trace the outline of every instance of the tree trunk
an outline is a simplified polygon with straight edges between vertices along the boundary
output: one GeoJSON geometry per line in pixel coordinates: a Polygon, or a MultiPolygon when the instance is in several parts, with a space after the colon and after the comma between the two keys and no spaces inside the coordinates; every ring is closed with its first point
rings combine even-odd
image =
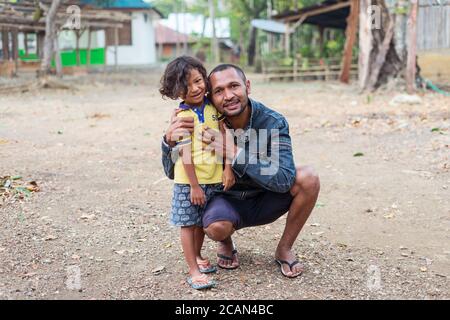
{"type": "Polygon", "coordinates": [[[216,33],[215,20],[215,1],[213,0],[208,0],[209,4],[210,20],[211,20],[212,28],[212,38],[211,47],[213,55],[213,60],[216,64],[220,62],[220,53],[218,41],[216,33]]]}
{"type": "Polygon", "coordinates": [[[249,66],[253,66],[254,65],[256,49],[256,43],[257,29],[251,26],[249,43],[248,52],[248,64],[249,66]]]}
{"type": "MultiPolygon", "coordinates": [[[[359,67],[359,84],[361,89],[373,91],[380,87],[394,81],[397,87],[402,88],[405,86],[407,60],[408,56],[407,38],[408,32],[408,16],[411,9],[411,5],[410,1],[404,0],[360,0],[360,46],[359,67]]],[[[409,58],[415,61],[415,52],[411,52],[414,56],[409,58]]]]}
{"type": "Polygon", "coordinates": [[[53,0],[49,9],[46,15],[46,26],[44,43],[43,50],[43,58],[41,62],[40,76],[44,76],[50,74],[51,68],[51,62],[53,54],[54,44],[55,39],[56,35],[56,15],[58,8],[61,4],[61,0],[53,0]]]}
{"type": "Polygon", "coordinates": [[[415,86],[417,55],[417,18],[418,4],[418,0],[411,0],[412,6],[410,15],[408,23],[408,48],[407,65],[406,74],[407,90],[410,95],[415,91],[415,86]]]}
{"type": "MultiPolygon", "coordinates": [[[[176,1],[175,0],[174,8],[176,20],[176,52],[175,54],[177,58],[180,54],[180,47],[179,30],[179,14],[178,5],[176,1]]],[[[184,17],[183,18],[184,20],[184,17]]]]}

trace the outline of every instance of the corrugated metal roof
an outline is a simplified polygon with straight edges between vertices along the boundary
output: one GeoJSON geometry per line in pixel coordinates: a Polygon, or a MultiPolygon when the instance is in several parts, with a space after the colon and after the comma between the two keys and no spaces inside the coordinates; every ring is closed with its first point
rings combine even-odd
{"type": "Polygon", "coordinates": [[[82,0],[83,5],[84,4],[88,4],[99,7],[107,9],[151,9],[155,6],[150,3],[145,2],[141,0],[119,0],[101,1],[101,2],[94,0],[82,0]]]}
{"type": "Polygon", "coordinates": [[[284,34],[286,31],[286,25],[282,23],[275,21],[271,20],[255,19],[251,21],[252,26],[259,29],[272,33],[279,33],[284,34]]]}

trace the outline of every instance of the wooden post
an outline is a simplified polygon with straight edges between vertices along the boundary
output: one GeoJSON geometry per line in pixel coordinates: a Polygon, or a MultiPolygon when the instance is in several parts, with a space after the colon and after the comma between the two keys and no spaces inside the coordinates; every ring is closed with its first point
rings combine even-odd
{"type": "Polygon", "coordinates": [[[115,49],[114,53],[115,55],[114,57],[115,65],[116,70],[118,66],[118,52],[119,38],[118,29],[116,26],[114,29],[114,43],[115,49]]]}
{"type": "Polygon", "coordinates": [[[80,66],[80,36],[81,38],[80,31],[78,30],[75,31],[76,39],[76,65],[79,66],[80,66]]]}
{"type": "Polygon", "coordinates": [[[288,22],[286,25],[286,29],[284,37],[285,37],[285,56],[288,57],[290,56],[290,26],[288,22]]]}
{"type": "Polygon", "coordinates": [[[293,81],[296,81],[298,70],[298,60],[296,56],[294,56],[293,69],[293,81]]]}
{"type": "Polygon", "coordinates": [[[108,48],[107,36],[106,33],[108,32],[107,29],[105,29],[103,30],[105,39],[104,40],[104,51],[103,53],[104,57],[104,61],[103,70],[105,73],[107,69],[107,65],[108,61],[107,62],[108,56],[107,52],[108,48]]]}
{"type": "Polygon", "coordinates": [[[58,32],[57,31],[54,40],[54,53],[55,57],[56,73],[58,77],[62,78],[63,74],[63,70],[61,58],[61,54],[59,48],[58,36],[58,32]]]}
{"type": "Polygon", "coordinates": [[[37,49],[37,55],[41,61],[43,58],[43,53],[44,39],[45,35],[43,32],[37,31],[36,34],[37,42],[37,46],[36,51],[37,49]]]}
{"type": "Polygon", "coordinates": [[[3,30],[2,33],[2,43],[3,59],[4,61],[8,61],[10,57],[9,52],[9,32],[5,30],[3,30]]]}
{"type": "Polygon", "coordinates": [[[24,34],[24,42],[25,56],[28,56],[29,52],[28,43],[28,34],[26,31],[24,34]]]}
{"type": "Polygon", "coordinates": [[[16,75],[18,70],[19,54],[18,32],[17,30],[13,30],[11,34],[12,34],[12,59],[14,63],[15,72],[13,73],[16,75]]]}
{"type": "Polygon", "coordinates": [[[158,60],[160,61],[162,60],[163,50],[163,43],[161,43],[157,45],[158,49],[158,60]]]}
{"type": "Polygon", "coordinates": [[[407,93],[412,94],[415,90],[416,66],[417,42],[417,24],[418,0],[411,0],[411,9],[410,16],[408,22],[408,32],[409,36],[408,43],[408,51],[407,62],[406,73],[407,93]]]}
{"type": "Polygon", "coordinates": [[[340,81],[344,83],[349,83],[350,72],[352,61],[352,57],[353,47],[356,40],[357,31],[359,15],[359,0],[352,0],[351,5],[350,14],[347,19],[346,40],[343,58],[342,65],[342,69],[340,77],[340,81]]]}
{"type": "Polygon", "coordinates": [[[328,63],[325,63],[325,78],[324,76],[325,80],[326,81],[327,81],[331,80],[330,75],[330,67],[328,63]]]}
{"type": "Polygon", "coordinates": [[[319,39],[320,53],[320,57],[323,57],[324,45],[324,37],[325,27],[321,26],[319,26],[319,39]]]}
{"type": "Polygon", "coordinates": [[[86,66],[88,67],[90,66],[91,52],[91,29],[92,28],[88,27],[88,42],[86,54],[86,66]]]}

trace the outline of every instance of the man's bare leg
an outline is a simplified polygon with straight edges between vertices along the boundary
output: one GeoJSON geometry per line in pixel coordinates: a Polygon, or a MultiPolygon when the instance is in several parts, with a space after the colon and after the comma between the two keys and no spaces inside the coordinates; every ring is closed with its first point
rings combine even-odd
{"type": "Polygon", "coordinates": [[[232,252],[234,248],[231,236],[234,232],[234,228],[233,224],[229,221],[218,221],[211,224],[206,228],[204,229],[209,238],[219,242],[218,247],[217,254],[220,255],[231,258],[231,260],[218,257],[217,263],[224,268],[237,268],[239,265],[239,260],[237,254],[233,254],[232,252]]]}
{"type": "MultiPolygon", "coordinates": [[[[289,210],[284,231],[277,247],[275,254],[276,259],[286,261],[290,263],[297,260],[295,255],[292,251],[292,247],[300,232],[311,213],[317,200],[320,188],[320,180],[311,167],[305,166],[303,167],[298,167],[297,170],[296,180],[290,191],[294,198],[289,210]]],[[[303,271],[303,268],[301,264],[294,265],[291,270],[289,266],[283,263],[282,267],[285,275],[289,277],[295,277],[303,271]]]]}

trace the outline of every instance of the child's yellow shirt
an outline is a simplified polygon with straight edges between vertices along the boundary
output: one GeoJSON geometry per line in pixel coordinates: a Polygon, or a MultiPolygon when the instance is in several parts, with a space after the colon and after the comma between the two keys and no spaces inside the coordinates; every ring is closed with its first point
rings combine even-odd
{"type": "MultiPolygon", "coordinates": [[[[211,104],[205,99],[204,107],[190,108],[183,104],[180,105],[184,110],[179,113],[178,117],[194,117],[194,131],[189,137],[185,137],[179,141],[177,145],[181,147],[182,145],[191,144],[192,156],[193,163],[195,167],[195,171],[199,184],[214,184],[222,182],[222,178],[223,168],[222,159],[218,158],[213,151],[202,150],[203,141],[199,140],[204,126],[219,131],[219,114],[213,105],[211,104]]],[[[189,180],[184,168],[181,155],[175,163],[174,176],[174,182],[180,184],[190,184],[189,180]]]]}

